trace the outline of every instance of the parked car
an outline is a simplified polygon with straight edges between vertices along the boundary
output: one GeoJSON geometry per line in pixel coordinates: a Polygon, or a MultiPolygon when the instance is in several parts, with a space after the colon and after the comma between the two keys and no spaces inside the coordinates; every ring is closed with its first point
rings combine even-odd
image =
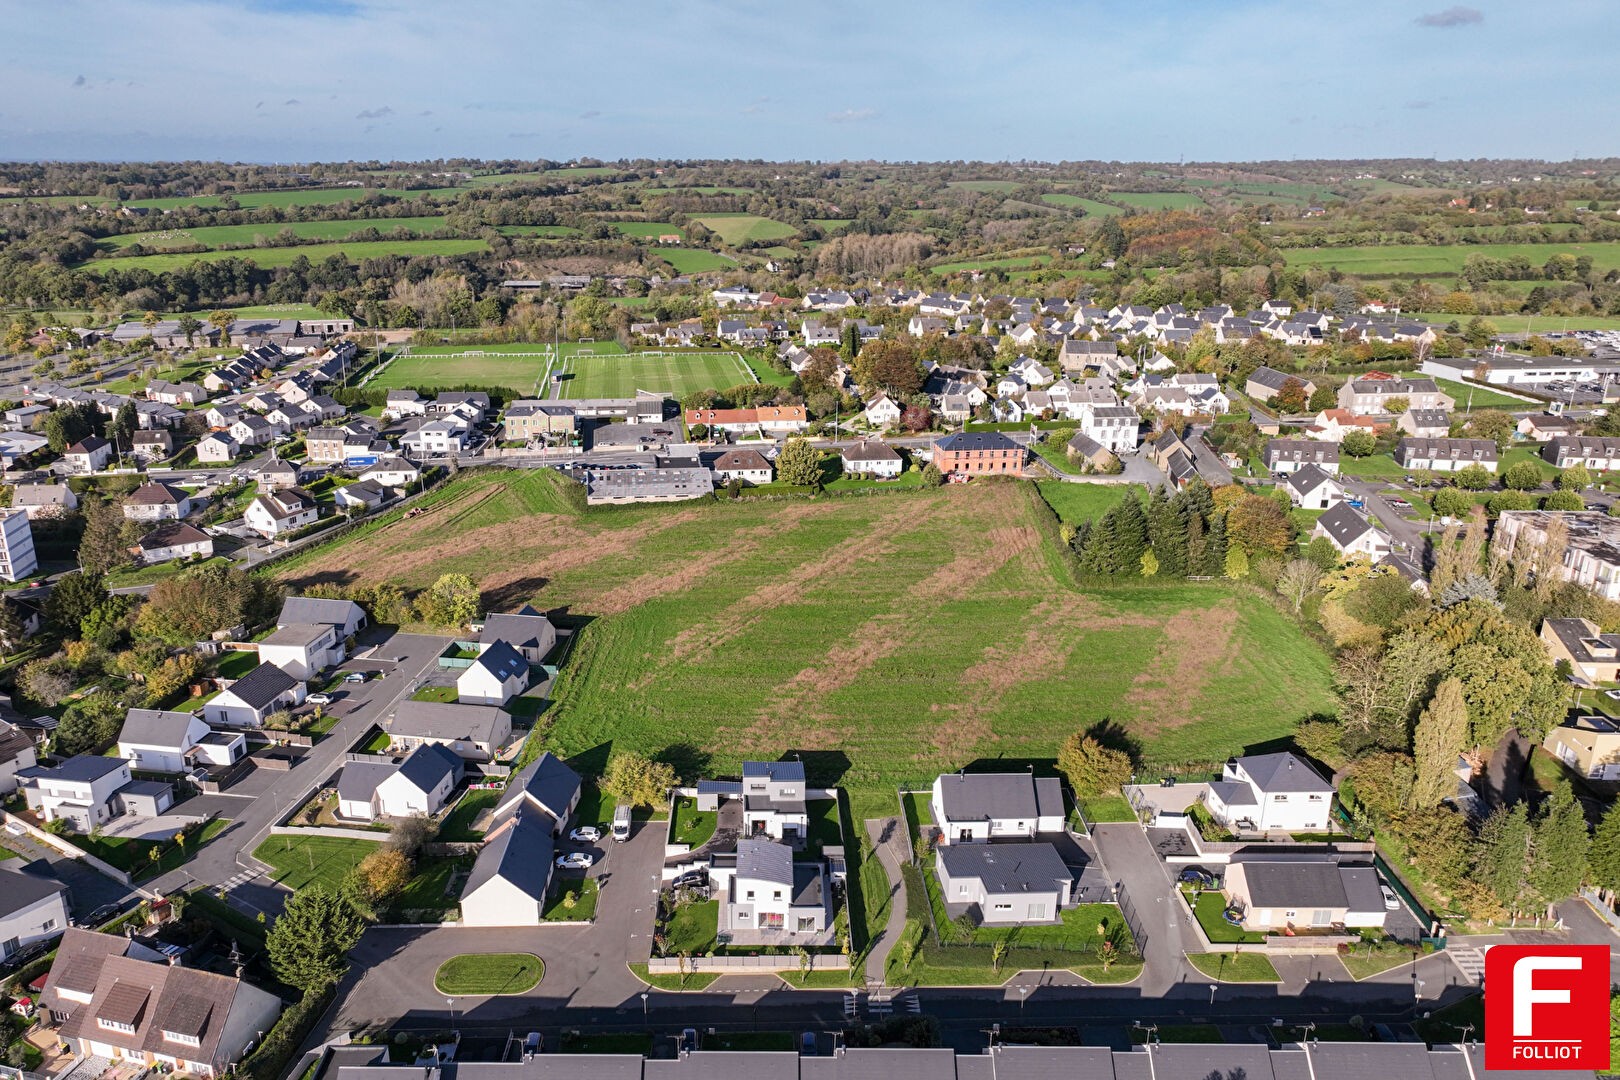
{"type": "Polygon", "coordinates": [[[581,826],[569,832],[569,839],[582,843],[595,843],[601,839],[601,830],[594,826],[581,826]]]}
{"type": "Polygon", "coordinates": [[[804,1031],[801,1036],[800,1042],[801,1054],[813,1056],[817,1053],[817,1034],[813,1031],[804,1031]]]}
{"type": "Polygon", "coordinates": [[[95,909],[77,925],[88,928],[94,928],[99,927],[112,920],[120,914],[120,904],[105,904],[95,909]]]}
{"type": "Polygon", "coordinates": [[[329,694],[323,693],[315,693],[307,696],[305,700],[309,704],[325,706],[331,704],[333,700],[329,694]]]}
{"type": "Polygon", "coordinates": [[[1387,884],[1381,883],[1380,888],[1386,910],[1398,910],[1400,906],[1400,901],[1398,896],[1392,888],[1387,884]]]}
{"type": "Polygon", "coordinates": [[[1620,701],[1620,690],[1608,690],[1604,692],[1604,696],[1612,700],[1620,701]]]}
{"type": "Polygon", "coordinates": [[[360,671],[352,671],[344,674],[343,681],[346,683],[364,683],[367,678],[367,673],[360,671]]]}
{"type": "Polygon", "coordinates": [[[1351,498],[1346,500],[1348,504],[1353,508],[1359,510],[1365,509],[1365,504],[1364,500],[1351,498]]]}
{"type": "Polygon", "coordinates": [[[1199,867],[1185,867],[1178,875],[1178,882],[1195,885],[1201,888],[1212,889],[1216,887],[1216,878],[1211,872],[1199,867]]]}
{"type": "Polygon", "coordinates": [[[672,881],[671,888],[677,891],[690,888],[708,888],[709,880],[707,871],[698,871],[691,871],[680,875],[672,881]]]}
{"type": "Polygon", "coordinates": [[[1387,500],[1391,506],[1397,509],[1404,510],[1410,509],[1412,504],[1407,500],[1400,498],[1391,498],[1387,500]]]}
{"type": "Polygon", "coordinates": [[[557,857],[554,864],[561,869],[587,869],[594,863],[594,856],[587,852],[572,852],[557,857]]]}

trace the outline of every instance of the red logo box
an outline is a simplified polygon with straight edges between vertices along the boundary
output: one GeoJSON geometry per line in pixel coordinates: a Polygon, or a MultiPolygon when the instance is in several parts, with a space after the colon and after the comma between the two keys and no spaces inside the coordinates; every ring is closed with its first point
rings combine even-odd
{"type": "Polygon", "coordinates": [[[1606,1070],[1610,1067],[1609,1011],[1610,950],[1605,946],[1529,946],[1497,945],[1485,953],[1485,1066],[1491,1070],[1606,1070]]]}

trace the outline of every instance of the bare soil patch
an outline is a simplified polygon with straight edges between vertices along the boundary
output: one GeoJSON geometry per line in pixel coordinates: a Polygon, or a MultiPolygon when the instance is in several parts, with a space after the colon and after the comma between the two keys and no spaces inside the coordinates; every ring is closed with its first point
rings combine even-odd
{"type": "Polygon", "coordinates": [[[1160,726],[1173,727],[1196,720],[1186,705],[1200,696],[1220,667],[1234,658],[1237,646],[1233,638],[1238,618],[1234,602],[1229,598],[1210,608],[1181,610],[1165,622],[1163,639],[1154,658],[1133,681],[1133,688],[1124,699],[1160,726]]]}

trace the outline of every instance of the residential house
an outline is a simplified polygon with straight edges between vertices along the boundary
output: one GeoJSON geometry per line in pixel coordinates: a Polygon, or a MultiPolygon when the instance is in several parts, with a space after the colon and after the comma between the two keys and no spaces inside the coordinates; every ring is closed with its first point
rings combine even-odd
{"type": "Polygon", "coordinates": [[[150,400],[174,406],[186,405],[197,406],[208,399],[209,393],[203,386],[193,383],[175,383],[160,379],[153,379],[146,388],[146,397],[150,400]]]}
{"type": "Polygon", "coordinates": [[[363,480],[334,489],[334,503],[340,510],[364,513],[379,507],[389,498],[389,491],[375,480],[363,480]]]}
{"type": "Polygon", "coordinates": [[[67,759],[54,766],[39,766],[18,770],[17,777],[28,807],[46,822],[62,820],[78,831],[89,833],[123,814],[145,817],[155,817],[167,811],[173,802],[173,789],[169,784],[134,780],[130,772],[130,763],[122,759],[82,754],[67,759]]]}
{"type": "Polygon", "coordinates": [[[179,964],[125,937],[71,928],[63,938],[40,999],[57,1029],[55,1034],[83,1060],[124,1062],[192,1077],[213,1078],[229,1074],[274,1025],[281,1010],[281,1000],[235,977],[179,964]]]}
{"type": "Polygon", "coordinates": [[[184,773],[199,765],[230,766],[246,754],[246,738],[239,732],[216,732],[193,712],[145,709],[130,709],[118,738],[118,754],[135,769],[145,772],[173,774],[184,773]]]}
{"type": "Polygon", "coordinates": [[[707,467],[670,467],[645,469],[588,470],[585,475],[588,505],[619,504],[656,501],[661,502],[682,501],[706,497],[714,493],[713,474],[707,467]]]}
{"type": "Polygon", "coordinates": [[[887,429],[900,421],[903,410],[885,394],[880,392],[867,403],[864,412],[865,419],[873,427],[879,430],[887,429]]]}
{"type": "Polygon", "coordinates": [[[1294,857],[1244,857],[1234,860],[1227,868],[1222,888],[1232,908],[1240,912],[1239,925],[1248,932],[1292,932],[1296,929],[1381,928],[1387,916],[1377,871],[1372,865],[1340,862],[1333,856],[1294,857]]]}
{"type": "Polygon", "coordinates": [[[18,790],[19,782],[16,776],[20,770],[28,769],[37,765],[37,746],[30,734],[12,723],[0,720],[0,797],[8,797],[18,790]]]}
{"type": "Polygon", "coordinates": [[[1453,399],[1441,392],[1432,378],[1398,378],[1380,373],[1370,373],[1365,376],[1347,381],[1339,390],[1337,399],[1339,407],[1359,416],[1387,414],[1386,403],[1393,398],[1405,398],[1409,409],[1450,411],[1455,405],[1453,399]]]}
{"type": "Polygon", "coordinates": [[[64,451],[63,458],[69,471],[75,474],[82,475],[98,472],[108,467],[113,457],[113,448],[107,441],[95,436],[89,436],[70,446],[64,451]]]}
{"type": "Polygon", "coordinates": [[[394,748],[408,750],[427,742],[443,745],[467,761],[484,762],[493,760],[511,738],[511,716],[505,709],[494,705],[406,700],[399,703],[392,718],[383,725],[394,748]]]}
{"type": "Polygon", "coordinates": [[[245,446],[259,446],[269,444],[279,433],[271,423],[262,417],[248,414],[244,414],[233,422],[226,432],[237,444],[245,446]]]}
{"type": "Polygon", "coordinates": [[[408,429],[400,440],[401,448],[418,456],[443,456],[460,453],[467,448],[471,434],[471,426],[467,420],[451,413],[423,421],[408,429]]]}
{"type": "Polygon", "coordinates": [[[1027,772],[1007,773],[957,773],[938,775],[931,790],[930,808],[941,833],[939,843],[943,846],[1000,839],[1033,839],[1038,835],[1063,831],[1065,812],[1060,780],[1053,777],[1036,777],[1027,772]]]}
{"type": "Polygon", "coordinates": [[[1235,831],[1266,832],[1312,832],[1325,830],[1331,825],[1332,784],[1291,751],[1236,757],[1225,763],[1221,780],[1209,783],[1203,800],[1213,819],[1235,831]]]}
{"type": "Polygon", "coordinates": [[[1000,432],[959,432],[942,437],[934,443],[932,462],[944,475],[967,477],[982,475],[1021,475],[1027,456],[1027,450],[1000,432]]]}
{"type": "Polygon", "coordinates": [[[1579,775],[1589,780],[1604,781],[1620,781],[1620,721],[1601,715],[1576,715],[1548,731],[1542,747],[1579,775]]]}
{"type": "Polygon", "coordinates": [[[729,409],[688,409],[684,418],[689,427],[701,425],[711,430],[743,434],[779,434],[801,432],[809,425],[804,406],[767,406],[759,408],[729,409]]]}
{"type": "Polygon", "coordinates": [[[32,576],[38,568],[30,521],[26,511],[17,509],[0,510],[0,579],[13,582],[32,576]]]}
{"type": "Polygon", "coordinates": [[[1397,418],[1396,425],[1397,429],[1414,438],[1435,440],[1447,437],[1451,427],[1451,414],[1441,409],[1408,409],[1397,418]]]}
{"type": "Polygon", "coordinates": [[[440,392],[427,407],[427,415],[459,415],[467,419],[470,424],[475,426],[483,424],[492,407],[488,394],[478,391],[440,392]]]}
{"type": "Polygon", "coordinates": [[[338,627],[325,623],[293,623],[280,626],[268,636],[258,642],[258,654],[261,661],[277,666],[295,679],[307,682],[323,671],[342,662],[346,656],[344,638],[338,634],[338,627]]]}
{"type": "Polygon", "coordinates": [[[272,713],[282,709],[291,709],[303,703],[307,693],[306,686],[273,663],[263,662],[241,678],[227,683],[224,688],[204,705],[204,719],[212,724],[234,727],[260,727],[272,713]]]}
{"type": "Polygon", "coordinates": [[[42,518],[58,518],[79,507],[79,501],[77,496],[66,483],[25,483],[14,486],[11,507],[22,510],[30,521],[42,518]]]}
{"type": "Polygon", "coordinates": [[[1344,409],[1330,409],[1318,414],[1307,431],[1308,437],[1314,440],[1336,443],[1341,443],[1345,435],[1352,431],[1361,431],[1376,436],[1389,428],[1388,421],[1381,421],[1370,416],[1361,416],[1344,409]]]}
{"type": "Polygon", "coordinates": [[[520,812],[543,815],[549,822],[549,832],[559,836],[566,828],[578,804],[582,791],[582,780],[575,771],[547,750],[535,760],[510,777],[494,810],[494,817],[498,819],[520,812]]]}
{"type": "Polygon", "coordinates": [[[201,438],[194,449],[199,463],[228,463],[234,461],[240,453],[240,443],[230,434],[223,432],[215,432],[201,438]]]}
{"type": "Polygon", "coordinates": [[[796,846],[808,839],[809,824],[806,806],[806,775],[802,760],[744,761],[742,771],[741,795],[743,803],[742,835],[753,838],[764,837],[796,846]]]}
{"type": "Polygon", "coordinates": [[[354,636],[369,623],[363,607],[347,599],[294,596],[287,596],[277,618],[277,627],[299,624],[327,624],[336,627],[339,639],[346,639],[354,636]]]}
{"type": "MultiPolygon", "coordinates": [[[[1581,425],[1578,421],[1562,414],[1543,413],[1525,417],[1517,423],[1516,432],[1528,440],[1536,442],[1547,442],[1561,438],[1579,435],[1581,425]]],[[[1608,455],[1610,460],[1614,460],[1614,455],[1608,455]]],[[[1556,465],[1556,460],[1549,458],[1556,465]]]]}
{"type": "Polygon", "coordinates": [[[418,483],[420,479],[420,468],[407,459],[397,456],[386,456],[378,460],[376,464],[368,467],[359,475],[361,480],[374,480],[386,487],[395,488],[407,488],[418,483]]]}
{"type": "Polygon", "coordinates": [[[479,633],[479,644],[491,645],[498,641],[503,641],[515,649],[532,665],[541,664],[554,648],[557,640],[556,629],[545,615],[527,604],[513,613],[492,613],[485,616],[482,624],[473,624],[479,633]]]}
{"type": "Polygon", "coordinates": [[[1099,442],[1082,432],[1078,432],[1066,443],[1065,450],[1069,460],[1082,466],[1084,471],[1103,473],[1113,472],[1118,464],[1118,457],[1099,442]]]}
{"type": "Polygon", "coordinates": [[[0,861],[0,963],[4,963],[15,953],[37,943],[49,941],[62,934],[69,926],[68,889],[52,876],[46,862],[16,866],[20,860],[0,861]]]}
{"type": "Polygon", "coordinates": [[[842,470],[845,475],[881,479],[890,479],[898,477],[903,472],[904,462],[899,452],[881,440],[863,439],[841,451],[842,470]]]}
{"type": "Polygon", "coordinates": [[[537,926],[541,922],[552,869],[556,837],[564,832],[581,796],[581,777],[548,751],[510,778],[461,896],[462,925],[471,926],[537,926]]]}
{"type": "Polygon", "coordinates": [[[1139,447],[1141,419],[1131,407],[1120,405],[1087,405],[1080,409],[1080,434],[1088,437],[1112,453],[1134,452],[1139,447]]]}
{"type": "Polygon", "coordinates": [[[1263,403],[1267,403],[1291,383],[1299,387],[1307,401],[1317,388],[1316,384],[1307,378],[1287,373],[1262,365],[1251,374],[1245,384],[1245,394],[1252,400],[1263,403]]]}
{"type": "Polygon", "coordinates": [[[1559,469],[1567,469],[1579,463],[1590,471],[1607,472],[1620,466],[1620,439],[1568,435],[1554,438],[1542,449],[1541,457],[1559,469]]]}
{"type": "Polygon", "coordinates": [[[303,483],[307,475],[306,471],[300,464],[280,458],[274,458],[258,469],[253,475],[260,492],[271,492],[293,488],[303,483]]]}
{"type": "Polygon", "coordinates": [[[714,460],[711,467],[715,475],[717,486],[736,480],[746,485],[753,486],[770,483],[774,475],[774,468],[770,460],[755,449],[735,449],[727,451],[714,460]]]}
{"type": "Polygon", "coordinates": [[[1191,448],[1178,431],[1166,427],[1148,446],[1147,455],[1166,476],[1174,488],[1181,489],[1198,477],[1195,457],[1191,448]]]}
{"type": "Polygon", "coordinates": [[[417,747],[399,763],[350,759],[344,765],[337,783],[338,817],[369,822],[388,817],[401,818],[419,815],[435,815],[443,808],[463,774],[464,762],[453,753],[439,745],[425,744],[417,747]]]}
{"type": "Polygon", "coordinates": [[[416,390],[409,389],[387,390],[383,411],[384,417],[422,416],[426,414],[428,403],[416,390]]]}
{"type": "Polygon", "coordinates": [[[1399,440],[1394,455],[1395,464],[1410,470],[1428,470],[1438,472],[1455,472],[1467,467],[1477,465],[1493,473],[1497,471],[1498,451],[1496,441],[1489,439],[1463,438],[1424,439],[1408,437],[1399,440]]]}
{"type": "Polygon", "coordinates": [[[576,411],[570,403],[557,401],[519,400],[509,404],[504,414],[505,439],[515,441],[531,441],[547,438],[572,438],[577,432],[576,411]]]}
{"type": "Polygon", "coordinates": [[[1388,534],[1372,525],[1368,518],[1345,502],[1339,502],[1326,511],[1317,520],[1311,537],[1325,536],[1340,553],[1348,557],[1362,555],[1376,562],[1393,551],[1393,540],[1388,534]]]}
{"type": "Polygon", "coordinates": [[[1544,619],[1539,635],[1554,662],[1565,661],[1570,665],[1573,674],[1590,683],[1620,682],[1620,634],[1604,634],[1598,624],[1586,618],[1549,618],[1544,619]]]}
{"type": "Polygon", "coordinates": [[[1064,340],[1059,350],[1058,361],[1066,373],[1076,373],[1088,368],[1098,368],[1106,361],[1111,363],[1118,354],[1115,341],[1092,341],[1070,338],[1064,340]]]}
{"type": "Polygon", "coordinates": [[[1295,507],[1310,510],[1325,510],[1345,499],[1345,489],[1336,477],[1325,472],[1313,464],[1308,464],[1288,474],[1282,484],[1295,507]]]}
{"type": "Polygon", "coordinates": [[[1511,560],[1532,558],[1548,540],[1549,531],[1555,522],[1561,526],[1564,534],[1564,550],[1560,559],[1550,561],[1556,575],[1610,600],[1620,600],[1620,518],[1611,518],[1599,511],[1561,512],[1539,511],[1504,511],[1499,515],[1493,538],[1496,550],[1511,560]]]}
{"type": "Polygon", "coordinates": [[[831,925],[829,893],[822,862],[795,862],[791,846],[771,840],[745,839],[738,842],[734,863],[716,858],[710,866],[711,888],[721,897],[719,929],[725,932],[754,930],[813,935],[823,933],[831,925]]]}
{"type": "Polygon", "coordinates": [[[1073,875],[1054,846],[1047,841],[993,844],[954,844],[938,848],[935,868],[942,898],[950,912],[955,905],[967,905],[976,922],[993,926],[1045,924],[1059,922],[1062,909],[1071,902],[1073,875]]]}
{"type": "Polygon", "coordinates": [[[189,495],[185,490],[165,483],[150,482],[140,486],[125,499],[122,512],[128,520],[147,522],[155,521],[178,520],[187,516],[192,508],[189,495]]]}
{"type": "Polygon", "coordinates": [[[248,528],[267,539],[272,539],[316,522],[319,516],[318,505],[315,498],[301,488],[295,487],[256,496],[244,512],[244,520],[248,528]]]}
{"type": "Polygon", "coordinates": [[[457,680],[458,701],[465,704],[500,706],[529,687],[529,664],[526,658],[507,642],[497,640],[481,647],[480,653],[467,668],[463,669],[457,680]]]}
{"type": "Polygon", "coordinates": [[[1307,439],[1277,438],[1269,440],[1262,453],[1263,464],[1275,475],[1287,475],[1307,466],[1312,466],[1325,473],[1337,476],[1340,470],[1340,448],[1337,443],[1307,439]]]}
{"type": "Polygon", "coordinates": [[[173,438],[170,432],[160,429],[136,431],[132,438],[132,456],[146,464],[166,459],[173,453],[173,438]]]}

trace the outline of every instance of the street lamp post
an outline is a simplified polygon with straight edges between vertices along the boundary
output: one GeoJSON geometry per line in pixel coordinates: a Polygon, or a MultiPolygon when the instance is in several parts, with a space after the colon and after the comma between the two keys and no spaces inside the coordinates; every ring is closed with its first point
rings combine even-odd
{"type": "Polygon", "coordinates": [[[456,1035],[456,1021],[457,1023],[455,1008],[454,999],[447,996],[445,1000],[450,1009],[452,1020],[451,1034],[454,1039],[456,1035]]]}
{"type": "Polygon", "coordinates": [[[1020,1017],[1021,1023],[1024,1015],[1024,1005],[1030,988],[1026,985],[1020,985],[1018,988],[1020,996],[1020,1017]]]}
{"type": "Polygon", "coordinates": [[[643,991],[640,996],[644,1011],[644,1023],[648,1017],[648,1006],[649,992],[643,991]]]}

